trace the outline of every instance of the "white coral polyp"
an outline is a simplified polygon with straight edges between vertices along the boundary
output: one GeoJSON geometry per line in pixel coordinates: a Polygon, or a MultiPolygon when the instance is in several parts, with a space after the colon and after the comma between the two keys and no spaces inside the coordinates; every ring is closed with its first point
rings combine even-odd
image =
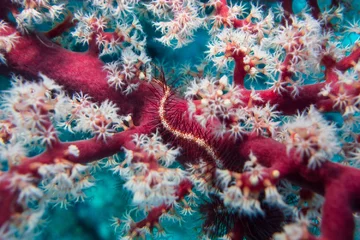
{"type": "Polygon", "coordinates": [[[284,126],[288,133],[286,142],[288,153],[291,149],[295,149],[296,154],[305,162],[310,169],[314,169],[321,166],[323,162],[331,159],[340,149],[337,137],[335,125],[329,125],[326,121],[316,109],[314,106],[311,106],[307,113],[303,113],[297,116],[294,121],[286,124],[284,126]]]}
{"type": "Polygon", "coordinates": [[[59,18],[63,13],[65,8],[65,4],[57,4],[57,0],[49,0],[43,1],[33,0],[23,1],[11,0],[12,2],[17,4],[23,8],[23,9],[14,15],[16,21],[18,25],[18,29],[23,32],[27,32],[30,29],[34,28],[36,24],[41,24],[48,21],[53,21],[59,18]]]}
{"type": "Polygon", "coordinates": [[[41,166],[38,171],[42,178],[41,184],[47,198],[47,201],[56,205],[66,208],[71,202],[76,201],[83,201],[86,196],[84,190],[89,188],[93,186],[92,177],[89,171],[89,167],[84,165],[78,164],[73,164],[65,162],[64,163],[50,164],[41,166]]]}
{"type": "Polygon", "coordinates": [[[154,207],[164,204],[170,205],[175,203],[177,199],[176,192],[178,185],[187,177],[184,171],[179,168],[168,168],[175,160],[180,153],[180,149],[172,147],[167,144],[164,144],[158,132],[157,132],[149,136],[142,134],[135,134],[133,137],[133,141],[137,149],[131,150],[124,148],[125,154],[125,158],[123,162],[112,168],[113,172],[118,174],[127,181],[124,186],[126,189],[133,193],[133,203],[143,209],[154,207]],[[152,164],[148,162],[156,161],[152,164]]]}

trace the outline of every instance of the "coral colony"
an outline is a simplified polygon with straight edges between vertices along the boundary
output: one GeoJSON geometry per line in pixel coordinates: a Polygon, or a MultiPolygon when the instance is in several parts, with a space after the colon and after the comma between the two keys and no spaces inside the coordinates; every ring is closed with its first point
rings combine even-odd
{"type": "Polygon", "coordinates": [[[334,0],[322,5],[310,0],[303,9],[296,11],[292,1],[244,2],[225,0],[97,0],[67,2],[52,0],[0,0],[0,54],[2,74],[12,78],[11,87],[1,92],[0,151],[2,169],[0,173],[0,239],[33,239],[43,228],[47,209],[57,206],[70,209],[72,203],[86,201],[86,190],[96,185],[94,175],[98,168],[107,169],[114,179],[123,179],[123,187],[132,196],[128,213],[113,213],[112,224],[117,239],[156,239],[167,235],[165,220],[181,221],[184,215],[200,214],[199,239],[254,239],[297,240],[301,239],[350,240],[357,234],[356,223],[360,209],[360,138],[358,131],[360,102],[360,42],[356,40],[360,34],[359,19],[345,19],[354,9],[356,2],[334,0]],[[143,24],[155,28],[152,36],[162,48],[172,51],[191,45],[199,31],[207,32],[206,50],[197,64],[171,69],[156,62],[148,51],[147,34],[143,24]],[[62,134],[75,134],[83,138],[75,141],[61,140],[62,134]]]}

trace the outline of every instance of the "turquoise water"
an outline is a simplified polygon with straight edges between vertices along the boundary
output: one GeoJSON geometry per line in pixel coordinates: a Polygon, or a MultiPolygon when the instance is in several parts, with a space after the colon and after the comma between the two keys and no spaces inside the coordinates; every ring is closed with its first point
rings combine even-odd
{"type": "MultiPolygon", "coordinates": [[[[134,208],[131,204],[131,196],[127,191],[123,189],[120,181],[109,172],[105,170],[99,172],[94,176],[97,178],[95,187],[87,192],[89,198],[83,203],[78,203],[68,209],[54,208],[50,209],[49,213],[49,222],[44,231],[38,238],[39,240],[56,239],[66,240],[79,239],[97,240],[100,239],[114,239],[119,236],[120,230],[115,234],[114,229],[111,225],[111,216],[123,217],[121,216],[130,209],[134,208]]],[[[179,224],[168,221],[164,223],[168,236],[155,239],[184,240],[196,239],[195,231],[195,227],[199,226],[200,221],[195,220],[201,216],[195,215],[188,217],[184,217],[184,222],[181,227],[179,224]]]]}

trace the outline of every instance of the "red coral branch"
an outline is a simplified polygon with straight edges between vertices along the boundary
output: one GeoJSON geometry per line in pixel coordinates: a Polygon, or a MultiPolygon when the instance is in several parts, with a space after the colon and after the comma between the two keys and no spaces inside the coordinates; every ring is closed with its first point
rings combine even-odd
{"type": "Polygon", "coordinates": [[[281,178],[287,179],[317,193],[325,196],[325,204],[323,210],[322,233],[321,239],[352,239],[354,232],[354,220],[352,214],[360,210],[360,205],[358,201],[360,197],[360,183],[354,179],[360,179],[360,170],[327,161],[319,170],[312,170],[302,163],[301,159],[294,152],[287,154],[285,146],[269,138],[250,137],[242,143],[239,150],[243,156],[247,156],[252,152],[259,160],[263,166],[274,168],[274,167],[280,171],[281,178]]]}
{"type": "Polygon", "coordinates": [[[336,63],[336,68],[341,71],[345,71],[353,67],[354,67],[355,63],[359,61],[360,57],[360,48],[359,43],[357,43],[353,50],[350,54],[349,56],[343,58],[343,59],[336,63]]]}
{"type": "Polygon", "coordinates": [[[78,22],[73,20],[73,16],[71,12],[68,12],[68,14],[64,20],[60,23],[55,26],[44,34],[47,38],[51,39],[59,36],[68,30],[76,25],[76,23],[78,22]]]}
{"type": "Polygon", "coordinates": [[[55,145],[51,148],[47,150],[43,153],[34,157],[23,160],[21,165],[14,167],[13,170],[23,174],[31,173],[36,174],[38,167],[42,164],[51,164],[58,159],[58,160],[65,159],[74,163],[80,163],[84,164],[92,162],[106,157],[111,156],[121,151],[122,147],[126,147],[128,149],[134,149],[132,141],[132,135],[136,133],[141,134],[145,134],[149,133],[149,129],[147,129],[143,126],[140,126],[121,132],[115,134],[105,142],[97,141],[95,137],[87,140],[83,140],[71,142],[61,142],[55,145]],[[68,150],[69,146],[76,146],[80,153],[78,157],[70,154],[68,150]]]}
{"type": "MultiPolygon", "coordinates": [[[[122,147],[126,147],[128,149],[136,149],[132,141],[132,135],[135,133],[142,134],[148,134],[150,129],[142,126],[141,127],[137,127],[115,134],[106,142],[97,141],[96,138],[85,140],[70,142],[60,142],[56,144],[51,148],[47,149],[44,153],[31,158],[25,158],[20,165],[12,167],[10,171],[11,173],[30,174],[34,177],[39,178],[38,170],[42,165],[51,164],[64,161],[68,161],[74,163],[86,164],[103,158],[111,156],[121,151],[122,147]],[[69,153],[69,146],[76,146],[79,152],[78,156],[69,153]]],[[[1,209],[6,209],[6,212],[1,213],[0,222],[0,226],[10,218],[16,212],[20,213],[22,209],[16,200],[19,193],[9,188],[9,181],[2,179],[0,182],[0,202],[1,206],[9,206],[1,209]]],[[[0,175],[3,178],[10,178],[10,175],[2,176],[0,175]]]]}
{"type": "MultiPolygon", "coordinates": [[[[206,160],[220,152],[219,156],[233,156],[222,159],[225,166],[234,166],[233,157],[236,156],[238,166],[244,166],[244,161],[251,153],[255,155],[259,163],[266,168],[266,177],[271,178],[260,187],[269,187],[281,179],[286,179],[314,192],[325,196],[325,203],[323,211],[322,239],[349,239],[353,238],[354,223],[352,213],[360,210],[360,170],[327,161],[318,169],[309,169],[294,151],[287,151],[286,146],[270,138],[249,135],[238,141],[214,141],[208,130],[201,128],[186,116],[164,123],[169,116],[161,116],[160,106],[168,89],[163,83],[152,85],[143,81],[135,93],[126,96],[109,87],[106,81],[107,73],[103,70],[104,64],[99,60],[95,35],[90,43],[90,52],[95,54],[79,53],[66,50],[46,39],[40,37],[34,33],[19,38],[14,49],[5,54],[10,70],[34,77],[40,72],[55,80],[70,94],[81,91],[90,95],[97,101],[111,100],[120,107],[120,114],[132,113],[138,126],[114,135],[107,142],[100,142],[94,139],[72,142],[60,142],[36,157],[24,159],[20,165],[12,168],[9,173],[31,174],[37,177],[37,169],[43,164],[55,163],[64,159],[74,163],[86,163],[110,156],[120,151],[120,147],[124,146],[130,150],[135,148],[130,138],[133,134],[150,133],[157,127],[163,125],[162,133],[167,140],[176,142],[185,149],[197,147],[205,149],[196,154],[206,160]],[[76,146],[80,153],[78,157],[69,154],[68,149],[72,145],[76,146]],[[238,152],[228,151],[239,143],[238,152]],[[184,141],[176,141],[178,137],[183,135],[184,141]],[[220,142],[221,147],[215,144],[220,142]]],[[[242,88],[240,100],[252,106],[262,106],[266,104],[277,105],[277,109],[285,114],[291,114],[315,104],[318,109],[325,111],[339,110],[334,104],[330,96],[345,92],[356,97],[360,92],[360,86],[338,84],[339,78],[336,70],[344,71],[354,66],[360,57],[360,48],[356,48],[351,54],[336,63],[331,59],[323,59],[323,63],[326,67],[325,82],[309,85],[301,86],[296,97],[291,94],[293,87],[286,87],[286,91],[281,94],[275,92],[271,89],[252,91],[242,88]],[[333,84],[329,94],[320,94],[326,84],[333,84]],[[253,99],[252,93],[258,95],[262,100],[253,99]]],[[[20,206],[16,203],[17,193],[9,189],[9,181],[0,181],[0,206],[5,210],[0,217],[0,225],[11,218],[12,214],[22,212],[20,206]]],[[[171,206],[162,205],[151,210],[145,219],[131,226],[130,232],[145,226],[152,228],[156,227],[160,217],[164,212],[170,210],[171,206]]],[[[236,64],[234,72],[234,80],[236,84],[243,87],[246,73],[242,53],[234,56],[236,64]]],[[[179,184],[176,195],[180,201],[189,192],[192,186],[190,182],[184,181],[179,184]]],[[[183,114],[187,106],[182,98],[172,98],[172,107],[183,114]]],[[[221,0],[216,8],[216,14],[226,17],[229,11],[225,0],[221,0]]],[[[46,35],[51,38],[70,26],[68,20],[46,35]]],[[[242,27],[249,24],[248,20],[231,19],[234,27],[242,27]]],[[[16,28],[0,30],[0,36],[16,33],[16,28]]],[[[244,184],[252,184],[246,173],[240,178],[244,184]]],[[[291,56],[288,54],[283,64],[284,68],[288,67],[291,56]]],[[[281,77],[284,81],[292,72],[284,71],[281,77]]],[[[105,37],[112,38],[116,33],[103,33],[105,37]]],[[[286,10],[290,11],[289,2],[286,1],[286,10]]],[[[239,236],[243,233],[235,232],[235,236],[239,236]]],[[[214,120],[213,125],[220,124],[214,120]]],[[[201,104],[195,101],[196,106],[201,104]]]]}

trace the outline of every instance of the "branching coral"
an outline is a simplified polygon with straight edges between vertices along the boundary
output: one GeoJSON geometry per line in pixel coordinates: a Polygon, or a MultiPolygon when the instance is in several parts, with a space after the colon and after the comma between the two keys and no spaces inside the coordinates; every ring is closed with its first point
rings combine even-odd
{"type": "Polygon", "coordinates": [[[275,6],[217,0],[86,1],[83,6],[58,1],[2,0],[0,12],[0,60],[5,74],[12,72],[12,87],[3,93],[0,127],[0,158],[4,167],[0,174],[0,239],[30,239],[37,232],[47,207],[55,205],[66,207],[73,202],[86,200],[86,190],[94,185],[94,168],[107,168],[125,181],[124,186],[132,195],[132,202],[145,217],[139,220],[130,212],[122,218],[114,217],[112,226],[122,230],[121,239],[145,238],[152,234],[163,235],[167,229],[160,223],[165,219],[181,220],[181,216],[199,212],[204,217],[202,237],[225,239],[354,239],[354,217],[360,210],[359,136],[358,131],[360,99],[359,71],[360,46],[358,40],[343,48],[342,41],[359,33],[359,24],[356,20],[343,27],[344,12],[351,11],[349,5],[334,0],[325,10],[315,1],[309,0],[310,8],[294,14],[290,1],[282,1],[275,6]],[[183,68],[182,74],[191,79],[184,91],[173,89],[166,79],[172,75],[154,64],[146,51],[147,40],[142,25],[150,21],[161,36],[156,39],[164,45],[180,48],[191,43],[199,28],[208,28],[210,35],[205,63],[198,64],[196,72],[191,66],[183,68]],[[60,140],[60,131],[82,133],[85,139],[68,142],[60,140]],[[326,118],[328,112],[335,112],[342,122],[330,123],[326,118]],[[316,237],[310,229],[314,224],[322,233],[316,237]],[[55,19],[62,21],[50,28],[55,19]],[[45,33],[39,30],[47,26],[45,33]]]}

